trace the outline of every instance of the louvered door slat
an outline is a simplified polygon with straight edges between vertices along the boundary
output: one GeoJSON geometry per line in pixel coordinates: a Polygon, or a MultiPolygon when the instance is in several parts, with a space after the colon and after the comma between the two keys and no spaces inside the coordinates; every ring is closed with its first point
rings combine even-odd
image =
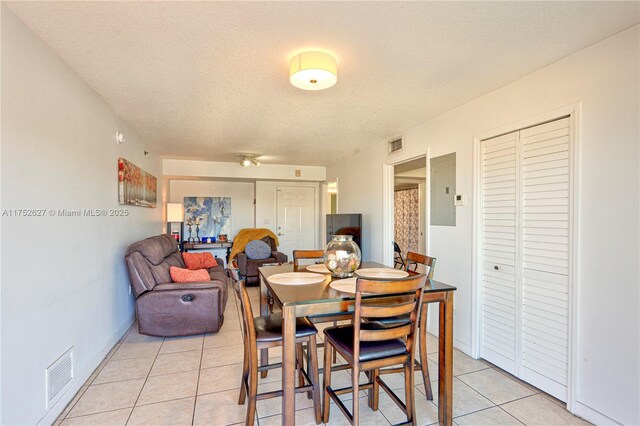
{"type": "Polygon", "coordinates": [[[556,337],[554,338],[566,339],[566,330],[560,330],[547,326],[536,321],[530,318],[522,322],[527,324],[528,329],[533,330],[537,330],[546,335],[556,337]]]}

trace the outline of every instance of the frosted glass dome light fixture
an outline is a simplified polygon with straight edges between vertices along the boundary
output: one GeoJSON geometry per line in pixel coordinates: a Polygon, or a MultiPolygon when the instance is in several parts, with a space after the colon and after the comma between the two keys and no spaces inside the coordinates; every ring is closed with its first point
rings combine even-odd
{"type": "Polygon", "coordinates": [[[327,53],[315,51],[301,53],[290,59],[290,81],[293,86],[305,90],[321,90],[329,88],[336,84],[337,80],[337,63],[335,58],[327,53]]]}

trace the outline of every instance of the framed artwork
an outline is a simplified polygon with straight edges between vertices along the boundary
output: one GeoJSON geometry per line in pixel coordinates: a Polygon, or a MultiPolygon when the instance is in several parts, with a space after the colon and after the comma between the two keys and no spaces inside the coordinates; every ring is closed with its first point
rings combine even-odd
{"type": "Polygon", "coordinates": [[[183,235],[189,236],[188,226],[191,225],[193,237],[196,237],[196,224],[199,228],[198,237],[203,238],[216,237],[221,234],[229,234],[231,230],[231,197],[184,197],[184,206],[185,210],[184,221],[185,231],[183,235]]]}
{"type": "Polygon", "coordinates": [[[119,204],[124,205],[130,205],[155,208],[157,203],[157,178],[139,167],[123,158],[118,158],[118,177],[119,185],[118,190],[119,204]]]}

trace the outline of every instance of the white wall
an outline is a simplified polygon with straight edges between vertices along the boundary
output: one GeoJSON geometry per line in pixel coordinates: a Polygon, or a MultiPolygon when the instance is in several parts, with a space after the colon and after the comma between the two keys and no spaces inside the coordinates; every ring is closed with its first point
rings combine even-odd
{"type": "Polygon", "coordinates": [[[2,94],[1,139],[2,209],[111,209],[126,208],[130,212],[128,217],[53,217],[46,213],[44,217],[2,217],[1,381],[2,393],[2,424],[35,424],[40,421],[51,423],[132,321],[134,314],[133,297],[128,294],[128,278],[125,270],[124,252],[129,243],[162,232],[162,199],[155,209],[118,205],[117,158],[121,155],[160,178],[161,162],[156,156],[144,156],[142,141],[74,72],[30,31],[3,4],[1,12],[2,65],[1,86],[2,94]],[[71,387],[48,413],[45,408],[45,368],[72,346],[74,351],[76,376],[71,387]],[[115,134],[119,129],[125,132],[128,141],[123,145],[115,144],[115,134]]]}
{"type": "Polygon", "coordinates": [[[382,238],[382,229],[383,225],[382,214],[383,205],[382,198],[382,162],[386,159],[387,147],[383,144],[377,144],[350,157],[344,161],[328,168],[327,175],[338,179],[338,214],[362,214],[362,245],[363,261],[373,261],[382,262],[383,255],[382,238]]]}
{"type": "MultiPolygon", "coordinates": [[[[639,258],[640,254],[639,225],[640,210],[639,187],[640,176],[639,157],[640,112],[639,27],[635,26],[504,87],[448,112],[404,133],[405,148],[401,155],[408,158],[422,154],[429,148],[431,157],[457,152],[457,192],[467,195],[467,204],[457,209],[457,227],[430,227],[430,255],[437,257],[436,279],[457,285],[454,336],[458,347],[468,351],[471,341],[473,141],[474,136],[575,103],[581,104],[581,121],[578,125],[579,136],[578,265],[578,322],[576,411],[590,420],[599,423],[615,421],[626,424],[639,424],[640,374],[639,258]]],[[[327,169],[328,175],[340,178],[339,199],[341,212],[363,211],[364,231],[372,236],[367,243],[371,260],[382,261],[382,164],[393,161],[386,153],[386,142],[382,142],[327,169]]]]}
{"type": "MultiPolygon", "coordinates": [[[[184,203],[184,197],[194,196],[201,197],[231,197],[231,230],[228,236],[230,240],[243,228],[254,228],[254,210],[255,186],[254,182],[241,182],[194,180],[170,180],[169,198],[169,202],[184,203]]],[[[184,235],[185,239],[189,236],[186,232],[184,235]]],[[[195,228],[193,228],[194,235],[195,237],[195,228]]]]}

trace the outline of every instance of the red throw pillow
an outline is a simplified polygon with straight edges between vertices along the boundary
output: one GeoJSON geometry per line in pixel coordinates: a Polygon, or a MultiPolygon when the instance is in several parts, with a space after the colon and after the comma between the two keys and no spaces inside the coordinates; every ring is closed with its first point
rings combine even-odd
{"type": "Polygon", "coordinates": [[[209,274],[206,269],[192,270],[186,269],[173,266],[170,266],[170,275],[173,282],[178,283],[205,282],[211,281],[209,274]]]}
{"type": "Polygon", "coordinates": [[[218,266],[218,264],[213,256],[209,251],[204,253],[183,253],[182,256],[185,263],[187,269],[192,270],[207,269],[218,266]]]}

